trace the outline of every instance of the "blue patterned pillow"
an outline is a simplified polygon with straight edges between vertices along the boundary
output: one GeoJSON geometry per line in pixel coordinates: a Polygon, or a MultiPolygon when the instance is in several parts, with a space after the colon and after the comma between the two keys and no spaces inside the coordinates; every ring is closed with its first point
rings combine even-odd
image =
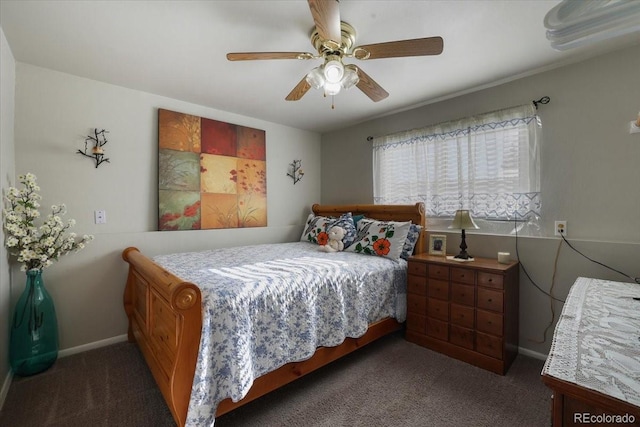
{"type": "Polygon", "coordinates": [[[413,255],[414,248],[417,243],[422,227],[416,224],[411,224],[401,253],[400,257],[406,260],[413,255]]]}
{"type": "Polygon", "coordinates": [[[330,228],[334,226],[341,226],[345,231],[345,235],[342,241],[345,248],[352,244],[356,237],[357,232],[351,213],[342,214],[339,218],[332,217],[316,216],[313,213],[308,216],[300,241],[307,241],[321,245],[327,244],[327,233],[330,228]]]}

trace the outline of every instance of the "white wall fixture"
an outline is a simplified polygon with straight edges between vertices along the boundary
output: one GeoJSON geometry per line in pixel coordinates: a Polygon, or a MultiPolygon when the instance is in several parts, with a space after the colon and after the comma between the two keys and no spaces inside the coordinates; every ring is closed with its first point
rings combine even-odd
{"type": "Polygon", "coordinates": [[[629,128],[629,133],[632,134],[636,133],[640,133],[640,111],[636,120],[629,123],[630,127],[629,128]]]}
{"type": "Polygon", "coordinates": [[[560,51],[640,31],[640,1],[633,0],[604,1],[600,0],[562,0],[559,4],[552,8],[544,18],[544,24],[547,29],[547,37],[550,41],[553,48],[560,51]]]}

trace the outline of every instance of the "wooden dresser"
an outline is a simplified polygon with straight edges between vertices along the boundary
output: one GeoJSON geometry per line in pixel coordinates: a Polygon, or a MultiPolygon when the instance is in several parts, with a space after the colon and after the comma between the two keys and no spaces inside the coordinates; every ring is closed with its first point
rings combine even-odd
{"type": "Polygon", "coordinates": [[[640,314],[640,300],[640,284],[617,282],[600,279],[578,277],[571,288],[556,326],[550,351],[542,371],[542,381],[553,390],[552,409],[552,423],[553,427],[587,425],[629,425],[640,426],[640,314]]]}
{"type": "Polygon", "coordinates": [[[410,258],[408,262],[407,316],[406,339],[423,346],[504,376],[518,352],[519,274],[518,263],[500,264],[497,260],[478,258],[471,262],[461,262],[449,260],[442,256],[420,254],[410,258]]]}

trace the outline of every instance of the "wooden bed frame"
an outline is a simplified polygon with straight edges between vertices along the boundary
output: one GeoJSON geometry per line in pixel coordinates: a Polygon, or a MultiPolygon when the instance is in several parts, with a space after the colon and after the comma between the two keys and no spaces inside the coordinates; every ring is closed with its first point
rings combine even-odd
{"type": "MultiPolygon", "coordinates": [[[[137,248],[129,247],[123,251],[122,257],[129,265],[128,277],[124,294],[124,307],[129,320],[128,335],[129,342],[137,342],[148,365],[176,422],[180,427],[185,425],[199,347],[202,324],[201,299],[200,289],[194,284],[186,282],[167,271],[141,253],[137,248]]],[[[402,325],[392,318],[388,318],[371,325],[364,336],[357,338],[348,338],[341,344],[335,347],[320,347],[311,358],[304,361],[290,363],[256,379],[248,394],[238,402],[232,402],[230,398],[222,401],[217,408],[216,417],[226,413],[317,369],[383,336],[400,329],[402,325]]],[[[349,211],[354,215],[363,214],[371,218],[382,220],[407,221],[422,225],[423,229],[414,252],[419,254],[425,250],[425,233],[426,225],[424,204],[418,203],[414,205],[325,205],[313,204],[313,214],[325,216],[338,216],[349,211]]]]}

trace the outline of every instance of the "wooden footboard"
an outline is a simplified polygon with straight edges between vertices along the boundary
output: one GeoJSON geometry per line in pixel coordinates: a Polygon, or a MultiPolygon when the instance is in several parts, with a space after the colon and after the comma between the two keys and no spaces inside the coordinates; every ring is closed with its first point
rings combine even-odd
{"type": "Polygon", "coordinates": [[[137,248],[129,247],[122,252],[123,259],[129,263],[129,271],[124,296],[124,305],[129,321],[128,340],[137,342],[171,412],[178,425],[183,426],[186,419],[198,352],[202,325],[201,296],[199,288],[191,283],[184,282],[140,253],[137,248]]]}
{"type": "Polygon", "coordinates": [[[289,363],[269,373],[255,379],[250,391],[241,401],[234,402],[229,398],[222,401],[217,408],[216,416],[220,416],[256,399],[289,383],[326,365],[386,335],[402,328],[402,324],[391,318],[386,318],[371,325],[365,334],[358,338],[346,338],[343,343],[335,347],[319,347],[312,357],[303,361],[289,363]]]}
{"type": "MultiPolygon", "coordinates": [[[[128,337],[130,341],[137,342],[170,410],[178,426],[185,425],[199,347],[202,325],[201,294],[197,285],[183,281],[145,256],[137,248],[129,247],[122,252],[123,259],[130,265],[124,296],[124,305],[129,321],[128,337]]],[[[365,335],[359,338],[347,338],[339,347],[319,348],[311,358],[305,361],[290,363],[255,380],[247,396],[235,404],[229,399],[222,401],[218,407],[216,415],[221,415],[253,400],[329,363],[381,337],[401,328],[401,324],[394,319],[388,318],[370,326],[365,335]]],[[[312,206],[316,215],[336,215],[347,212],[360,213],[380,220],[412,221],[425,227],[424,204],[419,204],[406,206],[360,205],[312,206]]],[[[424,234],[423,232],[414,252],[419,253],[424,251],[424,234]]]]}

